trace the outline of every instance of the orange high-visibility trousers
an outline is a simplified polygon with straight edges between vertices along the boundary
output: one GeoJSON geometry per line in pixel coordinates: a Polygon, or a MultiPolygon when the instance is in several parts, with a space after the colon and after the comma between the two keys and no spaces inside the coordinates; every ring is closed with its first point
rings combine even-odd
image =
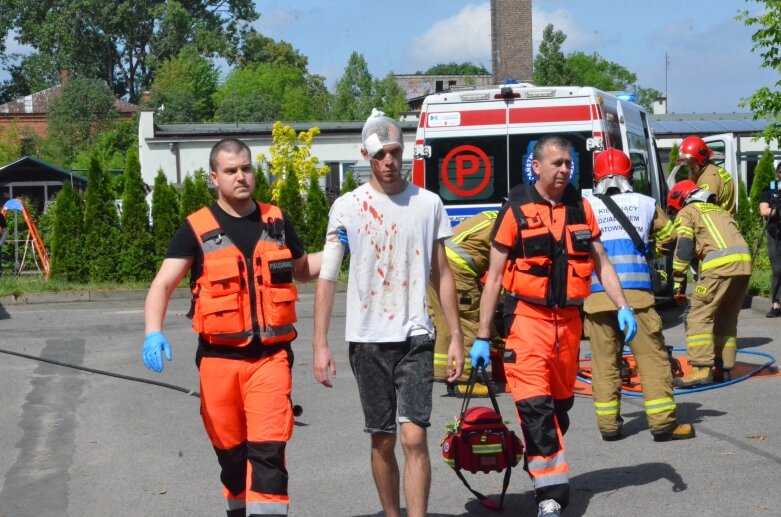
{"type": "Polygon", "coordinates": [[[525,466],[534,483],[535,497],[538,503],[547,499],[554,499],[565,508],[569,501],[569,485],[565,443],[563,437],[569,426],[568,410],[572,407],[574,400],[574,386],[577,374],[580,339],[582,331],[582,320],[578,317],[544,319],[518,314],[508,316],[505,311],[506,325],[510,329],[505,348],[514,352],[515,358],[508,360],[505,352],[505,374],[517,409],[525,445],[525,466]]]}
{"type": "Polygon", "coordinates": [[[239,359],[215,357],[204,357],[200,364],[201,414],[206,431],[217,455],[221,468],[221,477],[226,508],[228,515],[287,515],[289,503],[288,490],[288,475],[285,464],[285,447],[292,435],[293,417],[290,397],[292,384],[290,351],[284,348],[265,357],[253,359],[239,359]]]}

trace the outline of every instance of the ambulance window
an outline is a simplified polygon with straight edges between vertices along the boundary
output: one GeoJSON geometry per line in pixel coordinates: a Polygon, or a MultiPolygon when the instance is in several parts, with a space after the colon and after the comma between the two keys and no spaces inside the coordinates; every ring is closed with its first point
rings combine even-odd
{"type": "MultiPolygon", "coordinates": [[[[509,136],[510,160],[510,188],[520,183],[533,183],[536,179],[532,167],[532,150],[538,139],[546,135],[539,133],[533,134],[515,134],[509,136]]],[[[559,133],[559,135],[571,141],[572,149],[573,169],[571,183],[579,189],[593,189],[593,163],[592,152],[587,150],[586,143],[591,134],[585,132],[559,133]]]]}
{"type": "Polygon", "coordinates": [[[634,171],[632,180],[634,191],[640,193],[650,196],[652,195],[651,179],[648,161],[649,151],[646,139],[642,136],[631,132],[627,132],[627,138],[629,145],[629,155],[633,164],[634,171]]]}
{"type": "Polygon", "coordinates": [[[431,147],[431,156],[425,159],[425,184],[427,189],[439,195],[447,206],[471,204],[501,204],[507,193],[507,151],[505,134],[480,137],[437,138],[427,140],[426,144],[431,147]]]}

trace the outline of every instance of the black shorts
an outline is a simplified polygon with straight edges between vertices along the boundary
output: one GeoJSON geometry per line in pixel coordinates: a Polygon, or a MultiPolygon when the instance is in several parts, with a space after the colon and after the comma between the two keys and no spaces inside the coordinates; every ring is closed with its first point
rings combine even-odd
{"type": "Polygon", "coordinates": [[[365,433],[396,433],[396,408],[400,423],[410,422],[424,428],[429,426],[432,406],[433,366],[433,341],[428,334],[410,337],[406,342],[375,343],[349,342],[350,364],[358,385],[359,394],[365,419],[365,433]]]}

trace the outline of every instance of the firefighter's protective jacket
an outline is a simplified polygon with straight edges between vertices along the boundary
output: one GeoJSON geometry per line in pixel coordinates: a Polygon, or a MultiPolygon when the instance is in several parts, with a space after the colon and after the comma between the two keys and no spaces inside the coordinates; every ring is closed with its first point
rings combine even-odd
{"type": "Polygon", "coordinates": [[[498,211],[492,210],[477,214],[459,223],[454,229],[454,237],[445,240],[445,252],[454,273],[460,273],[466,276],[478,279],[482,278],[488,268],[490,252],[490,239],[498,211]]]}
{"type": "Polygon", "coordinates": [[[679,212],[674,224],[677,230],[678,238],[673,260],[673,282],[685,282],[689,263],[695,258],[699,259],[699,271],[702,276],[727,276],[751,275],[751,256],[747,245],[741,234],[733,217],[727,212],[715,204],[703,202],[693,202],[684,206],[679,212]]]}
{"type": "Polygon", "coordinates": [[[700,173],[692,178],[699,188],[710,191],[716,195],[716,204],[733,216],[736,214],[736,195],[732,177],[728,171],[709,162],[706,167],[700,171],[700,173]]]}
{"type": "Polygon", "coordinates": [[[297,292],[292,280],[293,265],[292,254],[284,244],[284,223],[281,210],[275,206],[259,202],[263,230],[248,265],[239,249],[222,230],[208,206],[187,217],[203,253],[203,272],[191,288],[194,302],[193,328],[207,342],[215,345],[246,346],[256,337],[266,346],[295,340],[296,334],[293,324],[296,320],[295,303],[297,292]]]}

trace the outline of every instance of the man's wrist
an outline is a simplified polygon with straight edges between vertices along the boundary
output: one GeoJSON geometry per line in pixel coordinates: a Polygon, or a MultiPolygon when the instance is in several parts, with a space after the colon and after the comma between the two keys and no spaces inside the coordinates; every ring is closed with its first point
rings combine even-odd
{"type": "Polygon", "coordinates": [[[479,337],[479,336],[474,339],[479,340],[481,340],[489,342],[491,341],[490,337],[479,337]]]}
{"type": "Polygon", "coordinates": [[[620,311],[623,310],[629,310],[633,315],[634,313],[634,312],[633,308],[629,305],[623,305],[617,309],[620,311]]]}

